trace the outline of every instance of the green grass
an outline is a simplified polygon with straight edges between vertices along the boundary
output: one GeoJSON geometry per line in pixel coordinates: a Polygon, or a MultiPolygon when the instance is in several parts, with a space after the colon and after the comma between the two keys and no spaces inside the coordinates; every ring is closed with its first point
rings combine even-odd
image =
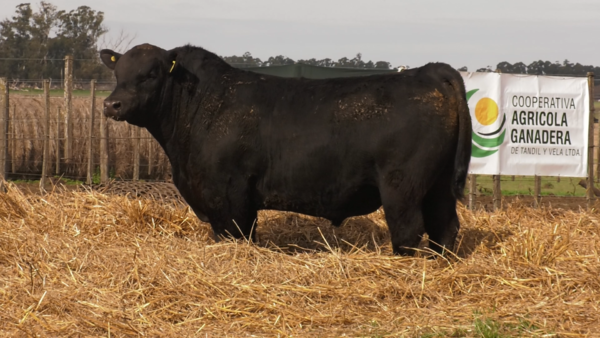
{"type": "MultiPolygon", "coordinates": [[[[75,180],[63,177],[58,176],[54,176],[55,180],[60,178],[60,182],[63,184],[68,185],[80,185],[84,183],[83,181],[75,180]]],[[[32,180],[18,179],[16,180],[11,180],[11,182],[18,184],[39,184],[40,180],[32,180]]]]}
{"type": "Polygon", "coordinates": [[[507,338],[511,337],[503,333],[507,328],[510,329],[510,327],[503,325],[496,321],[489,318],[476,318],[474,322],[474,330],[478,337],[485,338],[507,338]]]}
{"type": "MultiPolygon", "coordinates": [[[[473,324],[476,337],[487,338],[503,338],[516,337],[529,336],[534,332],[539,332],[540,328],[530,322],[526,319],[518,318],[518,324],[508,323],[502,323],[496,320],[484,317],[475,313],[475,319],[473,324]]],[[[552,333],[544,332],[550,334],[552,333]]]]}
{"type": "MultiPolygon", "coordinates": [[[[581,178],[576,178],[562,177],[558,183],[556,177],[550,177],[542,176],[542,183],[541,196],[572,196],[581,197],[585,196],[585,189],[577,184],[581,178]]],[[[515,176],[514,182],[511,176],[501,176],[501,190],[503,196],[522,195],[533,195],[534,189],[534,176],[515,176]]],[[[478,190],[484,195],[492,195],[493,187],[493,181],[492,176],[477,175],[478,190]]]]}
{"type": "MultiPolygon", "coordinates": [[[[499,338],[522,337],[527,337],[532,335],[537,336],[541,335],[543,331],[538,327],[527,320],[523,318],[518,318],[518,323],[503,322],[487,317],[479,311],[475,311],[473,315],[473,320],[472,324],[464,327],[454,328],[450,331],[442,329],[433,329],[420,335],[420,338],[455,337],[499,338]]],[[[543,332],[549,334],[553,334],[550,332],[543,332]]]]}
{"type": "MultiPolygon", "coordinates": [[[[79,185],[84,184],[84,181],[76,180],[54,175],[53,178],[56,179],[60,179],[60,184],[71,185],[79,185]]],[[[101,184],[100,173],[100,167],[96,166],[94,171],[92,175],[92,184],[101,184]]],[[[40,180],[34,180],[18,179],[16,180],[9,180],[12,182],[18,184],[39,184],[40,180]]],[[[115,173],[114,168],[111,167],[109,173],[109,179],[115,179],[115,173]]],[[[139,181],[144,182],[144,179],[139,181]]]]}
{"type": "MultiPolygon", "coordinates": [[[[10,94],[23,95],[43,95],[43,89],[26,89],[24,90],[11,90],[10,94]]],[[[74,90],[72,95],[75,97],[90,97],[90,90],[74,90]]],[[[64,90],[60,89],[54,89],[50,91],[50,97],[64,97],[64,90]]],[[[112,91],[100,91],[96,90],[96,97],[107,97],[112,91]]]]}

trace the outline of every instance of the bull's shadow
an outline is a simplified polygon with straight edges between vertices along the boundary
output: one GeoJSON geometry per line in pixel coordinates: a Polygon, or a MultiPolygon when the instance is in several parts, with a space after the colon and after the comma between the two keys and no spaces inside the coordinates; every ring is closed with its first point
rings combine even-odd
{"type": "Polygon", "coordinates": [[[505,232],[499,232],[481,228],[475,228],[467,226],[463,226],[457,237],[456,243],[455,254],[462,259],[470,256],[482,245],[490,249],[494,248],[496,244],[503,241],[509,233],[505,232]]]}
{"type": "MultiPolygon", "coordinates": [[[[291,212],[265,211],[260,211],[256,233],[256,245],[291,254],[301,252],[327,252],[332,251],[348,253],[357,251],[368,252],[380,252],[386,255],[392,255],[391,241],[383,211],[381,209],[369,215],[349,218],[339,227],[335,227],[327,220],[291,212]]],[[[491,248],[511,234],[473,226],[463,221],[461,229],[457,237],[454,254],[460,258],[469,257],[481,245],[491,248]]],[[[419,256],[428,256],[428,236],[425,235],[419,246],[419,256]]]]}
{"type": "Polygon", "coordinates": [[[327,220],[321,218],[308,216],[291,212],[267,211],[260,211],[259,216],[255,244],[287,253],[331,251],[349,252],[360,250],[367,252],[373,252],[380,251],[387,254],[392,254],[390,237],[382,210],[369,215],[349,218],[345,220],[341,226],[335,227],[327,220]]]}

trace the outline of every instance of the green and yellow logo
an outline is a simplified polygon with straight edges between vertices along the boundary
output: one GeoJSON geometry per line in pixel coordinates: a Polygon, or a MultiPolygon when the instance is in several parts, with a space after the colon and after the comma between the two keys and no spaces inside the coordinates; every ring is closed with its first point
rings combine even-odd
{"type": "MultiPolygon", "coordinates": [[[[497,130],[487,133],[472,133],[472,157],[476,157],[481,158],[489,156],[497,152],[504,140],[506,131],[504,127],[506,121],[506,117],[503,113],[501,125],[497,130]]],[[[495,124],[499,117],[499,109],[497,104],[492,98],[484,97],[477,102],[475,109],[475,118],[482,126],[491,126],[495,124]]],[[[472,95],[480,89],[474,89],[466,93],[467,103],[472,95]]]]}

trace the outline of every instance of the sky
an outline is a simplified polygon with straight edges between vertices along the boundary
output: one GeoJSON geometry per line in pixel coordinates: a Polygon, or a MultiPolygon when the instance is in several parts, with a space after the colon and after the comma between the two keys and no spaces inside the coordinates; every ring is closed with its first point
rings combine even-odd
{"type": "MultiPolygon", "coordinates": [[[[309,0],[299,1],[277,0],[107,0],[101,1],[47,0],[61,9],[69,10],[85,5],[105,13],[105,26],[110,30],[102,47],[110,47],[120,32],[135,38],[130,47],[146,42],[168,50],[189,43],[209,50],[221,56],[240,55],[247,52],[265,61],[270,56],[283,55],[295,60],[352,57],[361,52],[363,60],[388,61],[394,66],[406,65],[416,67],[432,62],[445,62],[456,68],[466,66],[472,71],[489,65],[493,69],[501,61],[529,63],[536,60],[562,61],[566,59],[588,65],[600,66],[599,36],[600,30],[600,0],[506,0],[500,1],[478,0],[371,0],[367,1],[339,0],[309,0]]],[[[0,19],[8,18],[13,14],[15,6],[26,0],[1,0],[0,19]]]]}

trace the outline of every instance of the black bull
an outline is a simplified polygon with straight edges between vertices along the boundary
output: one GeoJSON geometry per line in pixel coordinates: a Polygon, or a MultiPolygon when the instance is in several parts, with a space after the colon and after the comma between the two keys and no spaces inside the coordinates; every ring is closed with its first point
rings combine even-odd
{"type": "Polygon", "coordinates": [[[453,247],[459,226],[456,210],[456,198],[462,198],[471,152],[471,124],[462,77],[447,64],[432,64],[395,74],[321,80],[287,79],[258,74],[231,67],[214,54],[198,47],[186,46],[168,51],[146,44],[135,47],[122,55],[109,50],[101,50],[101,59],[116,75],[117,87],[104,102],[104,114],[111,118],[147,128],[164,149],[172,166],[174,183],[199,218],[210,223],[216,236],[250,237],[258,210],[269,209],[292,211],[325,218],[339,226],[345,218],[371,213],[383,205],[395,254],[411,254],[425,232],[433,243],[431,247],[439,252],[453,247]]]}

